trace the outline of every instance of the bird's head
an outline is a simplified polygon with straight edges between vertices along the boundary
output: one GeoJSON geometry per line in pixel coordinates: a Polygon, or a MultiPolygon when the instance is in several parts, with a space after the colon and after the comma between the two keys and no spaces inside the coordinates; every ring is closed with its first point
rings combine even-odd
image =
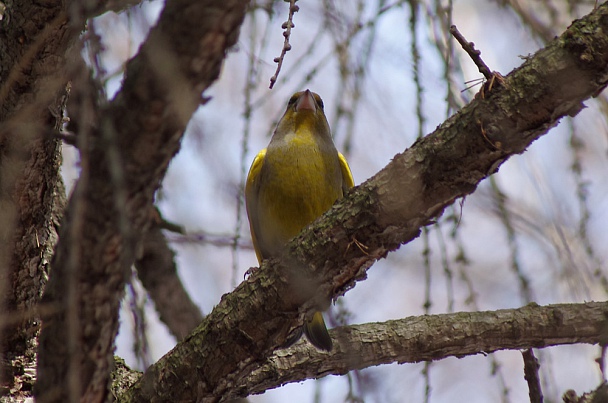
{"type": "Polygon", "coordinates": [[[304,128],[322,137],[326,137],[331,138],[329,125],[324,113],[324,105],[321,97],[317,94],[308,90],[297,92],[292,95],[288,103],[287,108],[277,127],[276,133],[294,132],[298,132],[304,128]]]}

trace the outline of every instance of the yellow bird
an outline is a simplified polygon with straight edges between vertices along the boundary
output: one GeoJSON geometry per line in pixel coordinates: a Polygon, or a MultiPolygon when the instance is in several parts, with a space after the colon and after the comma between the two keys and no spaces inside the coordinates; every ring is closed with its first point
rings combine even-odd
{"type": "MultiPolygon", "coordinates": [[[[268,147],[257,154],[249,171],[245,190],[246,206],[254,248],[259,262],[265,259],[279,256],[287,243],[305,227],[325,212],[354,185],[352,174],[344,156],[337,151],[332,139],[329,125],[325,116],[323,102],[318,94],[307,90],[295,93],[290,99],[286,111],[277,126],[268,147]]],[[[308,339],[313,345],[322,350],[331,351],[332,343],[321,312],[315,312],[312,318],[306,322],[303,329],[308,339]]]]}

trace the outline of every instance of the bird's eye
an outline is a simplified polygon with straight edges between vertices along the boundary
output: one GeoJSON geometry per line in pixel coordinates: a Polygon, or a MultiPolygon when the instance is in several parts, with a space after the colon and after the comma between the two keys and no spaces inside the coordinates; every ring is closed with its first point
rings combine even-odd
{"type": "Polygon", "coordinates": [[[299,92],[297,93],[296,93],[289,99],[288,106],[295,104],[295,103],[300,96],[301,93],[299,92]]]}
{"type": "Polygon", "coordinates": [[[315,94],[315,99],[319,107],[323,110],[324,108],[324,104],[322,100],[319,96],[315,94]]]}

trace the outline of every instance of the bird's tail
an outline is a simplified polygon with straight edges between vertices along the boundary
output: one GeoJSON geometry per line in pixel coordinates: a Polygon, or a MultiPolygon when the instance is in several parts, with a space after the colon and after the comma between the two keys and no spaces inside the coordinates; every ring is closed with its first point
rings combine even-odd
{"type": "Polygon", "coordinates": [[[306,322],[304,326],[304,333],[309,341],[317,348],[326,351],[331,351],[332,347],[332,341],[327,329],[323,318],[322,313],[317,311],[314,314],[310,321],[306,322]]]}

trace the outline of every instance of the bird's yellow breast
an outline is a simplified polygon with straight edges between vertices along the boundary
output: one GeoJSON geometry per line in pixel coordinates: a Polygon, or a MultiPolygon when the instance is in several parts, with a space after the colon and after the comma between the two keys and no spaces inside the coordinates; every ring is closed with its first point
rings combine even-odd
{"type": "Polygon", "coordinates": [[[329,209],[334,202],[342,196],[343,183],[338,154],[334,147],[317,143],[313,137],[299,133],[298,137],[287,135],[283,140],[269,146],[261,168],[258,195],[257,212],[260,228],[258,240],[263,257],[276,255],[287,241],[299,233],[303,228],[329,209]]]}

